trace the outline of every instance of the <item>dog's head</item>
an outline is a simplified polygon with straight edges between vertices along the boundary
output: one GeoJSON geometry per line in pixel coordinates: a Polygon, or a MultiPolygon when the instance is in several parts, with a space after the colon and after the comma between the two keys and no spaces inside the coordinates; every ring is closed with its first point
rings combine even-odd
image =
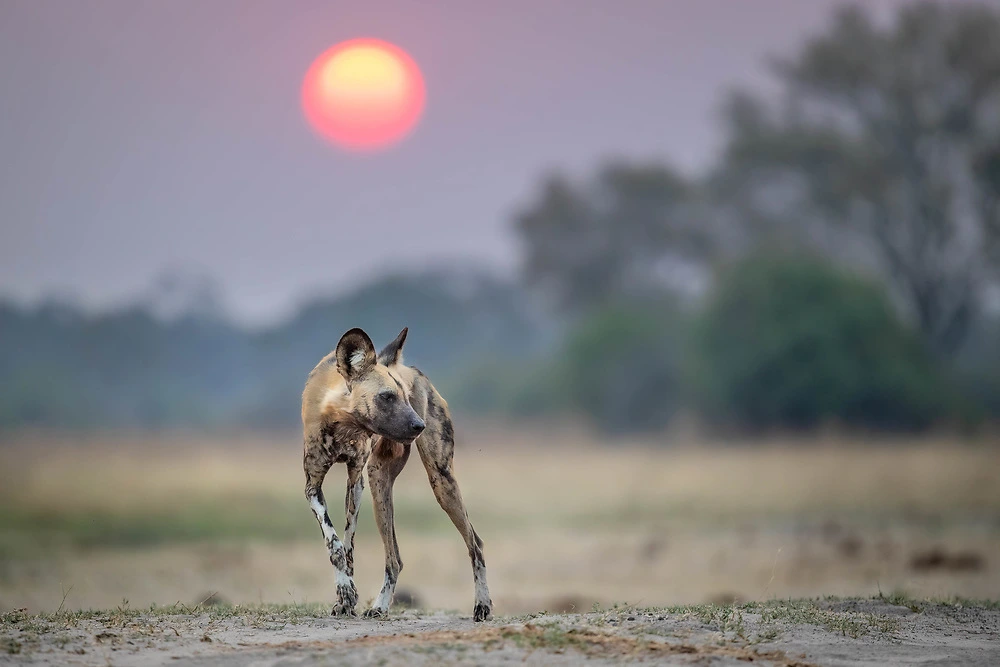
{"type": "Polygon", "coordinates": [[[402,348],[408,330],[404,328],[397,338],[377,355],[370,337],[359,327],[346,332],[338,343],[335,356],[338,371],[346,380],[349,393],[348,410],[357,423],[370,432],[398,442],[408,442],[418,437],[425,427],[425,423],[410,405],[408,395],[403,385],[391,371],[390,367],[400,362],[402,348]]]}

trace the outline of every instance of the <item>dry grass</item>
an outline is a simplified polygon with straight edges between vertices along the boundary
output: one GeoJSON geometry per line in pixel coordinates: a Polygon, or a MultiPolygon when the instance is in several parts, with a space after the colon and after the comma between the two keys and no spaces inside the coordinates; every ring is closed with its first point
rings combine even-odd
{"type": "MultiPolygon", "coordinates": [[[[897,589],[932,596],[1000,597],[1000,575],[992,555],[1000,552],[1000,458],[996,449],[932,440],[888,444],[861,441],[775,442],[763,447],[712,447],[690,440],[666,449],[647,442],[603,447],[580,433],[478,431],[460,436],[456,470],[472,517],[485,540],[495,601],[501,611],[515,612],[627,600],[648,605],[726,599],[870,594],[897,589]],[[982,567],[965,572],[913,571],[909,565],[914,554],[934,547],[982,555],[982,567]]],[[[69,607],[114,606],[124,597],[139,605],[196,602],[212,591],[233,602],[332,600],[332,578],[302,494],[299,441],[293,434],[213,437],[114,435],[78,440],[47,435],[23,436],[0,447],[0,597],[8,607],[56,608],[70,585],[69,607]]],[[[465,608],[472,604],[467,555],[453,527],[434,502],[418,457],[414,455],[396,487],[397,526],[405,567],[400,586],[416,592],[427,606],[465,608]]],[[[382,570],[381,543],[365,508],[357,544],[359,589],[376,591],[382,570]]],[[[344,489],[344,466],[338,466],[327,481],[327,497],[337,506],[344,489]]]]}
{"type": "MultiPolygon", "coordinates": [[[[599,447],[600,442],[564,434],[519,433],[504,438],[490,431],[473,435],[460,445],[456,460],[465,495],[489,506],[502,501],[504,515],[514,521],[538,515],[540,499],[546,516],[617,514],[623,507],[730,517],[761,513],[842,512],[910,513],[931,516],[967,513],[996,514],[1000,507],[1000,461],[997,448],[961,446],[946,440],[923,440],[892,444],[859,440],[804,443],[788,440],[764,446],[711,447],[692,441],[664,448],[646,442],[639,446],[599,447]]],[[[26,506],[50,509],[65,508],[65,496],[72,496],[75,508],[88,511],[116,510],[126,505],[136,511],[178,502],[248,496],[299,500],[303,484],[299,442],[295,435],[271,436],[252,434],[245,437],[125,436],[94,436],[84,441],[53,437],[27,437],[0,448],[3,496],[26,506]]],[[[400,502],[425,502],[429,496],[418,458],[414,456],[396,488],[400,502]]],[[[338,465],[327,486],[340,484],[344,469],[338,465]]]]}

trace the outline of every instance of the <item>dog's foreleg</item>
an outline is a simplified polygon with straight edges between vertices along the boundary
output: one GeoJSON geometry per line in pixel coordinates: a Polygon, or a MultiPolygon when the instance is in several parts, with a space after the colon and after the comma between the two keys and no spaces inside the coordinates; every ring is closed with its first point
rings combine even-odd
{"type": "Polygon", "coordinates": [[[392,488],[395,480],[403,468],[410,453],[410,445],[406,444],[401,457],[389,458],[373,453],[368,464],[368,474],[376,523],[382,539],[385,553],[385,572],[383,585],[371,607],[365,614],[367,617],[382,618],[387,616],[392,600],[396,584],[403,565],[400,555],[394,527],[392,488]]]}
{"type": "Polygon", "coordinates": [[[304,467],[306,478],[305,495],[323,533],[331,564],[335,567],[338,602],[334,607],[332,613],[336,615],[354,615],[358,597],[357,590],[348,568],[347,548],[339,538],[330,519],[325,499],[322,490],[322,483],[332,463],[328,457],[307,446],[304,461],[304,467]]]}
{"type": "Polygon", "coordinates": [[[346,548],[346,571],[349,576],[354,577],[354,538],[357,526],[360,504],[364,488],[363,462],[352,461],[348,463],[347,489],[345,502],[346,518],[346,523],[344,541],[346,548]]]}

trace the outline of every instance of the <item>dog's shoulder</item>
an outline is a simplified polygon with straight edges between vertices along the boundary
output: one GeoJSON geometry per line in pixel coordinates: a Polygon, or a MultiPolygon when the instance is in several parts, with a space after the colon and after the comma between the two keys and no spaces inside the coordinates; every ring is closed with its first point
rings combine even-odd
{"type": "Polygon", "coordinates": [[[309,374],[302,395],[302,416],[303,426],[308,429],[310,425],[314,425],[324,418],[335,418],[337,413],[346,410],[349,399],[346,382],[341,374],[337,371],[335,354],[331,352],[320,361],[309,374]]]}

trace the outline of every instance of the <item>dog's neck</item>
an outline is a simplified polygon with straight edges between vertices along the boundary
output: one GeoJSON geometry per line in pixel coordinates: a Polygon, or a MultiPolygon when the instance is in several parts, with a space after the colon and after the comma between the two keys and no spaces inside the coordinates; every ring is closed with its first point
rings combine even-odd
{"type": "Polygon", "coordinates": [[[354,416],[346,412],[340,412],[335,415],[327,414],[323,431],[325,447],[335,456],[339,452],[345,450],[354,450],[358,451],[370,446],[370,442],[374,434],[357,420],[354,416]]]}

